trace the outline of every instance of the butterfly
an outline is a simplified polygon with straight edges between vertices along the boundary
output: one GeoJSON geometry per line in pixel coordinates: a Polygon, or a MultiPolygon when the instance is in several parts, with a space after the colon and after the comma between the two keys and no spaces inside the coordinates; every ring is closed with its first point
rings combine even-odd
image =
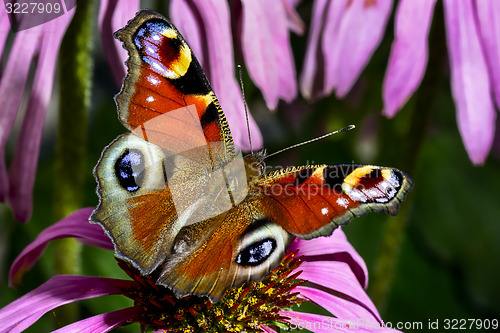
{"type": "Polygon", "coordinates": [[[244,156],[234,143],[226,117],[198,61],[178,30],[163,15],[144,9],[115,34],[130,55],[126,63],[128,71],[120,92],[115,98],[121,123],[129,130],[106,147],[94,171],[99,202],[89,221],[101,225],[114,244],[116,257],[129,263],[145,276],[158,275],[156,283],[169,288],[180,298],[189,295],[207,296],[214,303],[219,301],[227,289],[251,281],[258,281],[279,264],[294,237],[306,239],[329,235],[339,226],[370,211],[386,212],[394,215],[405,196],[412,187],[412,180],[399,169],[367,165],[310,165],[286,168],[265,173],[264,150],[244,156]]]}

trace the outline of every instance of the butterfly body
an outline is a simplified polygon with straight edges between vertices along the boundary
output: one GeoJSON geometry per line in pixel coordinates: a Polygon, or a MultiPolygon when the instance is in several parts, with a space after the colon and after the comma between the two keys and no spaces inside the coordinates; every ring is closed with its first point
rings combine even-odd
{"type": "Polygon", "coordinates": [[[412,186],[410,178],[402,171],[392,168],[357,165],[320,165],[285,168],[265,174],[264,150],[244,156],[233,141],[225,115],[194,55],[175,27],[159,14],[147,10],[141,12],[116,34],[129,53],[128,72],[121,91],[116,98],[120,120],[130,132],[120,136],[105,149],[94,171],[98,185],[99,205],[92,214],[90,221],[101,224],[113,242],[116,256],[130,263],[144,275],[156,274],[158,284],[170,287],[179,298],[191,294],[210,297],[213,302],[217,302],[228,288],[261,279],[280,262],[294,237],[307,239],[331,234],[335,228],[369,211],[379,211],[395,214],[400,203],[412,186]]]}

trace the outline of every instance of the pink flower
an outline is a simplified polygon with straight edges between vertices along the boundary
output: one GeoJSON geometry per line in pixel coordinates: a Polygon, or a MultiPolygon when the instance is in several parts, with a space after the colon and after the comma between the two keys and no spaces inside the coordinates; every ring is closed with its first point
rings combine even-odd
{"type": "MultiPolygon", "coordinates": [[[[82,299],[118,294],[134,299],[136,305],[125,309],[98,315],[76,322],[60,329],[56,332],[106,332],[118,326],[132,322],[139,322],[161,332],[184,328],[205,329],[232,329],[253,327],[264,332],[276,332],[272,327],[279,322],[293,328],[305,328],[314,332],[348,332],[354,330],[365,332],[376,332],[393,331],[384,327],[377,310],[364,291],[367,284],[367,272],[365,263],[349,243],[341,229],[337,229],[331,237],[323,237],[312,240],[295,240],[279,268],[274,270],[260,283],[249,282],[240,288],[230,289],[219,303],[213,304],[205,298],[189,297],[178,301],[168,289],[154,285],[147,277],[138,277],[124,261],[118,264],[135,280],[125,280],[97,277],[60,275],[52,278],[36,289],[1,309],[0,318],[4,329],[13,332],[23,331],[46,313],[59,306],[82,299]],[[330,312],[331,317],[290,310],[289,306],[306,301],[313,302],[330,312]],[[251,310],[247,305],[250,296],[263,304],[251,310]],[[240,319],[243,313],[251,318],[240,319]],[[309,287],[302,286],[304,281],[309,282],[309,287]],[[223,315],[216,310],[224,308],[223,315]],[[179,318],[179,313],[184,313],[183,318],[179,318]],[[222,322],[229,326],[218,326],[222,322]],[[269,284],[273,279],[273,289],[269,284]],[[187,311],[176,312],[181,308],[187,311]]],[[[76,212],[42,232],[17,258],[11,268],[9,281],[19,280],[20,274],[29,269],[41,254],[50,240],[63,237],[76,237],[85,243],[109,249],[113,246],[98,225],[88,224],[88,218],[93,208],[86,208],[76,212]]]]}
{"type": "MultiPolygon", "coordinates": [[[[74,14],[74,8],[58,17],[42,24],[17,32],[8,56],[5,68],[0,77],[0,103],[1,107],[0,116],[0,201],[8,201],[14,212],[15,217],[20,221],[26,221],[31,216],[32,206],[32,194],[43,126],[52,93],[54,76],[58,51],[63,36],[74,14]],[[8,169],[5,160],[5,146],[13,127],[17,115],[20,111],[23,94],[25,90],[29,91],[26,108],[17,142],[15,155],[8,169]],[[35,69],[34,77],[31,87],[27,87],[30,65],[33,61],[35,69]]],[[[6,7],[2,5],[0,9],[0,55],[7,51],[4,45],[10,26],[6,11],[6,7]]]]}
{"type": "MultiPolygon", "coordinates": [[[[446,33],[450,67],[452,92],[456,107],[458,127],[471,161],[476,164],[483,163],[491,149],[495,128],[495,115],[493,98],[500,107],[500,29],[497,23],[500,19],[500,2],[492,0],[480,1],[466,0],[462,1],[444,0],[444,6],[446,33]]],[[[392,7],[393,1],[367,0],[341,0],[337,1],[317,0],[314,4],[307,50],[301,80],[301,91],[304,97],[312,99],[328,95],[334,90],[339,99],[347,94],[365,67],[382,38],[392,7]]],[[[383,87],[384,115],[393,118],[419,86],[426,69],[428,53],[428,36],[436,0],[400,0],[395,15],[395,39],[393,43],[383,87]]]]}
{"type": "Polygon", "coordinates": [[[317,0],[314,3],[307,49],[300,81],[302,94],[305,98],[313,99],[325,96],[335,91],[337,97],[342,98],[348,93],[368,62],[371,56],[382,39],[387,21],[391,12],[392,0],[379,1],[375,0],[341,0],[337,1],[317,0]]]}
{"type": "MultiPolygon", "coordinates": [[[[500,3],[496,1],[466,1],[444,1],[446,33],[450,67],[452,92],[456,107],[458,127],[468,154],[473,163],[482,164],[490,151],[494,137],[496,116],[493,103],[494,97],[498,107],[500,100],[500,29],[496,23],[500,17],[500,3]]],[[[428,51],[427,38],[432,17],[435,0],[427,0],[417,2],[404,0],[399,3],[396,15],[396,36],[392,49],[383,89],[385,107],[383,113],[390,117],[394,116],[420,84],[426,67],[428,51]]]]}

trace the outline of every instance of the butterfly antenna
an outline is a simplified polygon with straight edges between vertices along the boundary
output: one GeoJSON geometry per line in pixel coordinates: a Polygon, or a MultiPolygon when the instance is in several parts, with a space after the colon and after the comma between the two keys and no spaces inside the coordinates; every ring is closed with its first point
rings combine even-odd
{"type": "Polygon", "coordinates": [[[252,154],[253,153],[253,149],[252,146],[250,129],[248,113],[248,107],[246,101],[242,76],[242,69],[241,65],[238,65],[238,71],[240,83],[241,90],[244,104],[245,115],[246,119],[248,136],[250,146],[250,150],[252,154]]]}
{"type": "Polygon", "coordinates": [[[354,125],[350,125],[338,130],[334,131],[321,136],[307,141],[296,144],[280,150],[278,151],[267,155],[265,158],[281,153],[290,149],[298,147],[309,143],[323,139],[334,134],[345,132],[354,129],[355,127],[354,125]]]}

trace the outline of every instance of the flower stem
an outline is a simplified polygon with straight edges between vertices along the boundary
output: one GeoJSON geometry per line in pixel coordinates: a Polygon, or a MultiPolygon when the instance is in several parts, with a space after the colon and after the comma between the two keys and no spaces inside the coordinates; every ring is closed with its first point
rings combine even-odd
{"type": "MultiPolygon", "coordinates": [[[[442,82],[445,66],[446,46],[442,4],[437,2],[429,39],[429,59],[427,69],[420,86],[415,96],[410,123],[410,130],[406,137],[401,154],[404,158],[400,167],[411,175],[415,173],[419,153],[425,138],[435,98],[442,82]]],[[[387,220],[383,234],[382,244],[376,260],[369,291],[371,298],[381,313],[383,313],[387,305],[401,247],[404,241],[408,214],[411,208],[409,204],[403,204],[398,215],[387,220]]]]}
{"type": "MultiPolygon", "coordinates": [[[[61,45],[59,56],[60,76],[59,121],[58,136],[55,160],[55,197],[54,208],[56,220],[63,218],[82,206],[82,194],[85,176],[88,171],[85,168],[85,161],[87,137],[87,116],[89,112],[93,61],[92,57],[94,5],[94,0],[80,0],[77,5],[73,20],[69,26],[61,45]]],[[[54,265],[56,274],[79,274],[81,262],[80,257],[81,245],[72,238],[67,238],[55,242],[55,252],[54,265]]],[[[56,325],[61,326],[74,321],[78,314],[78,308],[72,304],[55,310],[56,325]]]]}

